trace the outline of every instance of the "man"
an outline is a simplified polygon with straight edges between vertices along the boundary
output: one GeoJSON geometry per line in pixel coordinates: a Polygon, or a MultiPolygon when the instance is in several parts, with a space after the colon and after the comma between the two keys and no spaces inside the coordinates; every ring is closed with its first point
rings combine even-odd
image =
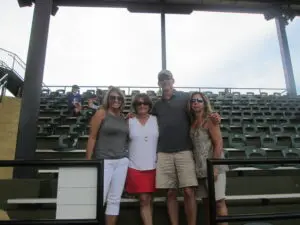
{"type": "Polygon", "coordinates": [[[80,115],[81,107],[81,103],[82,99],[80,93],[80,89],[78,85],[73,85],[72,88],[71,93],[69,93],[67,97],[68,99],[68,109],[72,116],[78,116],[80,115]]]}
{"type": "MultiPolygon", "coordinates": [[[[196,225],[197,207],[194,189],[198,184],[195,171],[195,166],[192,151],[192,144],[189,133],[190,131],[190,121],[187,109],[187,104],[189,100],[189,94],[184,92],[175,91],[173,87],[174,81],[172,73],[167,70],[163,70],[158,75],[158,84],[162,91],[162,98],[155,103],[152,113],[157,116],[159,128],[159,139],[157,151],[158,151],[157,158],[156,187],[159,189],[167,189],[167,203],[170,220],[172,225],[178,225],[179,223],[178,213],[177,190],[178,187],[183,189],[184,197],[184,206],[188,225],[196,225]]],[[[215,122],[218,123],[220,121],[218,114],[213,116],[215,122]]]]}

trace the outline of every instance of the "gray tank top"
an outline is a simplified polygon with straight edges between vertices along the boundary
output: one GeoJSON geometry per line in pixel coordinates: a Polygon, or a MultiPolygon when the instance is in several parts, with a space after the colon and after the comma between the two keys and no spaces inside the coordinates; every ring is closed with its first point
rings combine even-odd
{"type": "Polygon", "coordinates": [[[128,125],[124,118],[115,116],[107,112],[99,130],[97,140],[95,146],[95,158],[100,159],[117,159],[125,157],[128,157],[128,149],[126,148],[129,131],[128,125]]]}

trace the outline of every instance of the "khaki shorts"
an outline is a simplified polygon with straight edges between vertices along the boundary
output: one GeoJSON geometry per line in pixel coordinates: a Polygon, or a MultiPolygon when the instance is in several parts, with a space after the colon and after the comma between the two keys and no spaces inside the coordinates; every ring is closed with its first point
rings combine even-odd
{"type": "Polygon", "coordinates": [[[161,189],[173,189],[180,188],[197,186],[198,184],[196,176],[195,167],[192,151],[185,150],[187,151],[182,151],[174,153],[163,153],[159,152],[157,157],[156,180],[156,188],[161,189]]]}
{"type": "MultiPolygon", "coordinates": [[[[226,198],[225,192],[226,188],[226,173],[222,173],[218,175],[217,180],[215,183],[215,197],[216,201],[218,201],[226,198]]],[[[208,183],[206,178],[202,179],[198,179],[198,182],[199,184],[196,190],[196,196],[200,198],[208,198],[208,183]]]]}

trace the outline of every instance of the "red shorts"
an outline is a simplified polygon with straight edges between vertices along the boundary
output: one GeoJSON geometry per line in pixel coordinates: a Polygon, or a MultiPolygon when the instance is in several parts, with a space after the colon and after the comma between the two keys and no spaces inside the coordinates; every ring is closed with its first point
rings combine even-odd
{"type": "Polygon", "coordinates": [[[151,193],[155,192],[155,182],[156,170],[148,170],[142,171],[131,168],[128,168],[127,174],[126,185],[125,189],[127,190],[125,191],[132,194],[137,193],[151,193]]]}

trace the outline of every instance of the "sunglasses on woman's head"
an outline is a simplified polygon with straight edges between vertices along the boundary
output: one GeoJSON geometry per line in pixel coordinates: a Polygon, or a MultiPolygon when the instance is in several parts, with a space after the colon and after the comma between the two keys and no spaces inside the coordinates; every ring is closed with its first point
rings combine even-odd
{"type": "Polygon", "coordinates": [[[109,96],[109,100],[112,101],[117,101],[121,102],[123,100],[122,97],[118,96],[109,96]]]}
{"type": "Polygon", "coordinates": [[[203,103],[204,102],[203,99],[195,98],[194,98],[189,101],[192,103],[197,103],[195,102],[199,103],[203,103]]]}

